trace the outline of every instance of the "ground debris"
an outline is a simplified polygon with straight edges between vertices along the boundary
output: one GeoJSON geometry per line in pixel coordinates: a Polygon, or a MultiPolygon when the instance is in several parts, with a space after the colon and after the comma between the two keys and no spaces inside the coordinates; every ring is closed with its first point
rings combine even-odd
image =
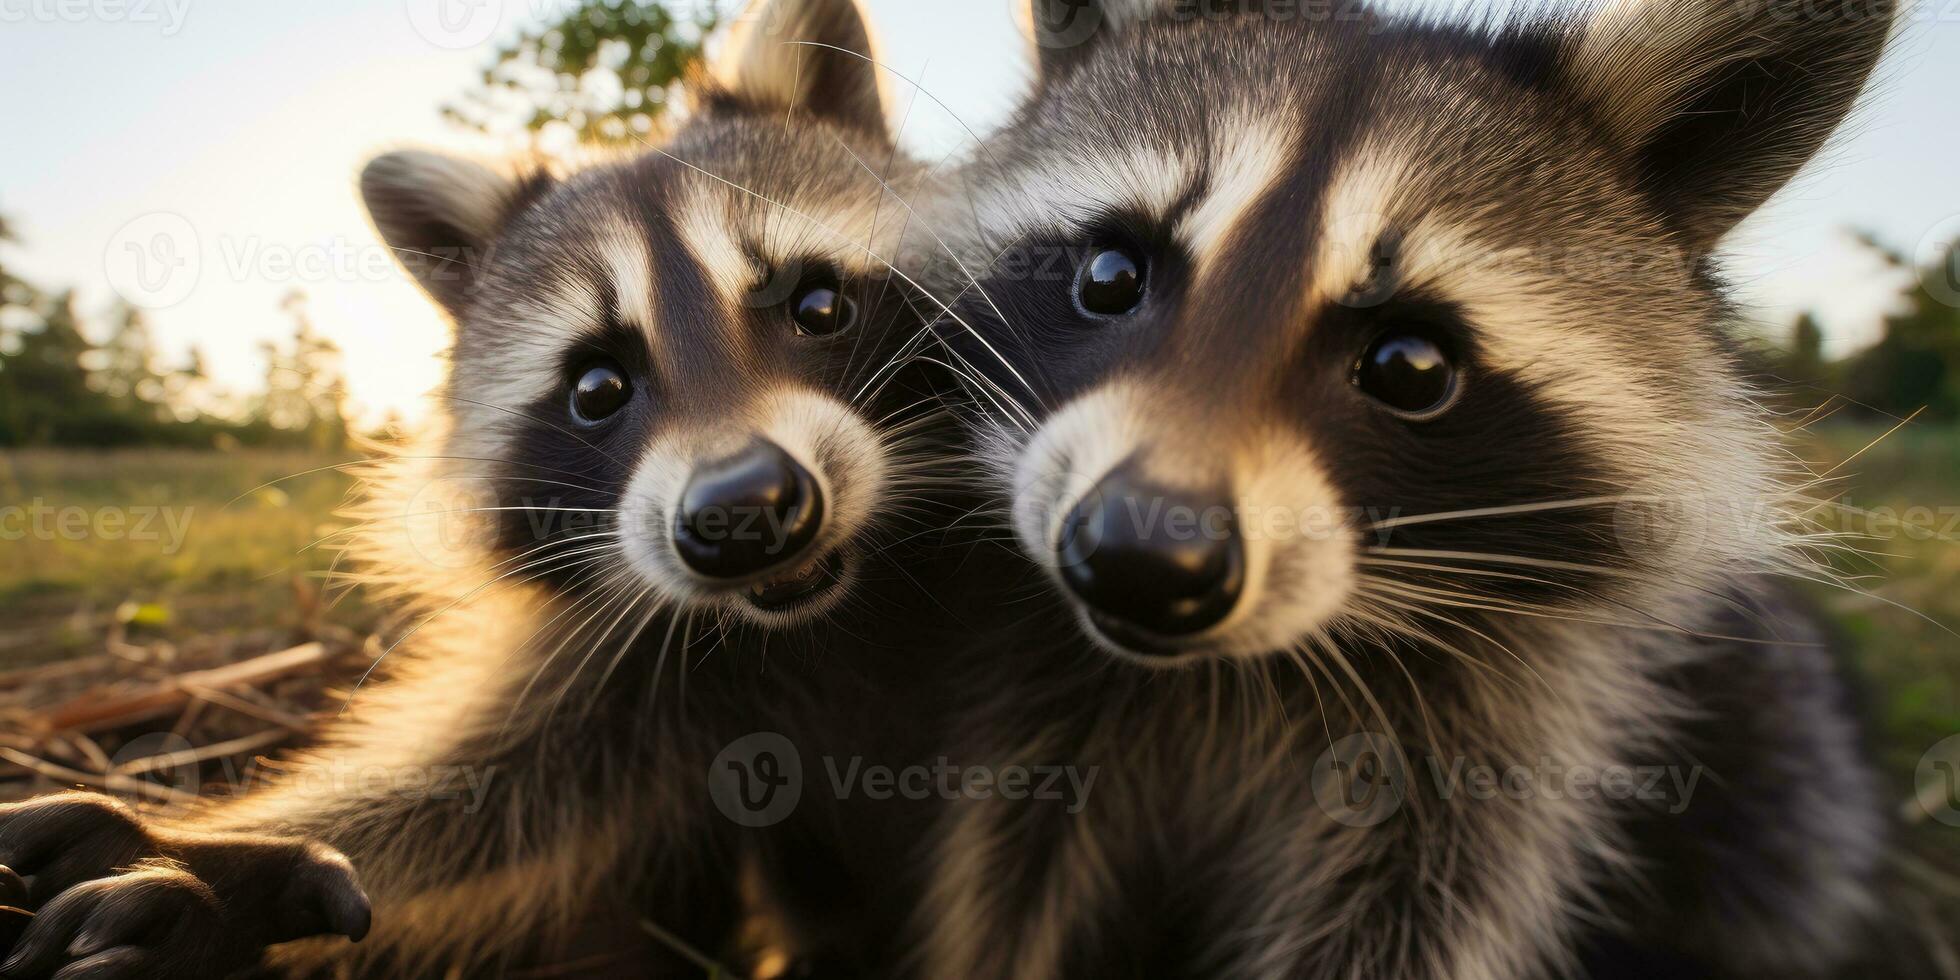
{"type": "Polygon", "coordinates": [[[186,642],[141,645],[114,636],[104,652],[0,673],[0,802],[76,787],[113,793],[140,805],[184,805],[202,796],[242,790],[264,754],[306,742],[320,724],[340,709],[347,690],[372,660],[375,637],[325,624],[298,637],[290,630],[251,631],[186,642]]]}

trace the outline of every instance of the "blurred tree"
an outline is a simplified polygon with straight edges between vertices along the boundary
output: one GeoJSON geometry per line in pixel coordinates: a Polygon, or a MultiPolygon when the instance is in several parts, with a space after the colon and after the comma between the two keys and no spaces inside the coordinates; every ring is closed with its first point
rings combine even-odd
{"type": "MultiPolygon", "coordinates": [[[[108,330],[90,329],[72,292],[47,295],[0,264],[0,446],[39,445],[160,445],[208,447],[223,439],[246,444],[300,445],[334,451],[346,443],[345,388],[338,348],[314,330],[299,293],[288,295],[283,306],[295,323],[290,349],[267,344],[272,390],[249,404],[225,396],[210,384],[202,352],[193,347],[182,368],[162,368],[148,322],[139,310],[124,304],[111,310],[108,330]],[[270,423],[264,416],[277,411],[282,424],[270,423]],[[107,336],[99,346],[90,335],[107,336]]],[[[18,243],[5,222],[0,220],[0,246],[18,243]]]]}
{"type": "Polygon", "coordinates": [[[1823,348],[1824,335],[1820,325],[1810,312],[1801,313],[1792,328],[1789,353],[1783,364],[1786,379],[1793,382],[1815,384],[1825,380],[1826,370],[1823,348]]]}
{"type": "Polygon", "coordinates": [[[719,19],[710,0],[580,0],[567,11],[537,26],[525,29],[482,73],[482,87],[443,107],[445,118],[481,132],[524,131],[539,135],[559,126],[583,140],[619,143],[649,134],[664,112],[675,86],[701,54],[702,43],[719,19]]]}
{"type": "Polygon", "coordinates": [[[139,309],[123,303],[114,314],[115,322],[106,341],[85,354],[81,363],[88,372],[88,381],[92,389],[109,397],[134,415],[158,417],[160,404],[165,394],[162,375],[154,368],[158,357],[149,324],[139,309]]]}
{"type": "Polygon", "coordinates": [[[0,373],[0,403],[8,414],[1,427],[12,444],[76,444],[98,446],[135,441],[140,426],[124,414],[104,395],[91,387],[85,364],[95,349],[83,332],[73,291],[53,297],[40,315],[38,324],[23,331],[0,373]]]}
{"type": "Polygon", "coordinates": [[[339,348],[315,329],[308,314],[304,294],[296,290],[288,294],[281,305],[295,323],[290,348],[267,341],[259,345],[267,364],[264,389],[257,414],[270,428],[296,434],[314,450],[340,450],[347,442],[346,391],[339,348]]]}
{"type": "Polygon", "coordinates": [[[1868,237],[1864,241],[1891,264],[1915,272],[1913,283],[1903,297],[1902,310],[1886,317],[1879,341],[1849,358],[1842,367],[1843,393],[1872,410],[1901,418],[1924,407],[1928,418],[1950,421],[1960,417],[1960,310],[1950,289],[1937,294],[1926,285],[1960,265],[1960,243],[1936,259],[1935,267],[1914,270],[1908,257],[1884,248],[1868,237]]]}

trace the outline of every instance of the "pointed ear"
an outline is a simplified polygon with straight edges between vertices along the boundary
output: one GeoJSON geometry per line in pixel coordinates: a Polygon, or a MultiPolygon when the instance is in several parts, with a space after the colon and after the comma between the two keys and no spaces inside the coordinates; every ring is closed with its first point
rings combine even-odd
{"type": "Polygon", "coordinates": [[[1033,41],[1036,62],[1040,78],[1045,81],[1060,77],[1075,66],[1095,46],[1114,33],[1143,20],[1172,5],[1173,0],[1028,0],[1023,12],[1023,30],[1033,41]]]}
{"type": "Polygon", "coordinates": [[[1619,0],[1593,14],[1562,46],[1558,70],[1561,80],[1629,155],[1649,194],[1675,221],[1695,252],[1705,251],[1795,175],[1845,118],[1882,52],[1892,29],[1896,0],[1759,0],[1619,0]]]}
{"type": "Polygon", "coordinates": [[[360,176],[360,190],[372,222],[399,262],[431,296],[455,317],[473,287],[477,265],[518,204],[540,192],[550,179],[541,175],[524,181],[514,180],[476,162],[423,151],[400,151],[378,157],[368,163],[360,176]]]}
{"type": "Polygon", "coordinates": [[[882,69],[871,62],[878,58],[867,21],[854,0],[755,0],[736,23],[711,71],[721,92],[749,105],[808,110],[814,115],[884,137],[889,133],[880,86],[882,69]]]}

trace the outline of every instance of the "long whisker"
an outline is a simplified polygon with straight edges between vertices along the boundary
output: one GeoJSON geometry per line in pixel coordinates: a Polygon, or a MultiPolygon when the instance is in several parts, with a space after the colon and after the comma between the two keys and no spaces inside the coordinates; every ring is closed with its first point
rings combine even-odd
{"type": "MultiPolygon", "coordinates": [[[[1005,325],[1012,322],[979,284],[978,278],[954,250],[928,222],[918,215],[909,202],[892,189],[836,134],[831,133],[832,140],[847,153],[869,174],[887,188],[888,192],[907,212],[911,220],[917,221],[956,265],[967,280],[1005,325]]],[[[1037,407],[1041,407],[1039,392],[1021,376],[1011,364],[978,331],[968,330],[1036,400],[1037,407]]]]}

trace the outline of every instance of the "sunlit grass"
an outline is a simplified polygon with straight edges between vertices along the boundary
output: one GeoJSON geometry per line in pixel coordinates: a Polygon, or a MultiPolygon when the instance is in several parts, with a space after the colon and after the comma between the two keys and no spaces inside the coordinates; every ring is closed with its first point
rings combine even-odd
{"type": "Polygon", "coordinates": [[[305,548],[337,525],[332,516],[350,487],[349,479],[334,470],[287,480],[258,492],[246,493],[262,484],[341,460],[288,452],[34,451],[0,453],[0,574],[0,664],[39,661],[89,639],[94,624],[119,609],[160,633],[284,625],[333,559],[330,550],[305,548]]]}

